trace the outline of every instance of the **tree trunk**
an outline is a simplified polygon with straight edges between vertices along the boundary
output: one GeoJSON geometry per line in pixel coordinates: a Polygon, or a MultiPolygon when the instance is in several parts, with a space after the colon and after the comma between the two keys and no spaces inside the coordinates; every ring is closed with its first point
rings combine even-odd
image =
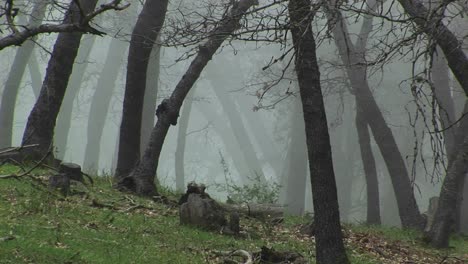
{"type": "Polygon", "coordinates": [[[257,157],[252,141],[243,122],[240,114],[232,98],[230,98],[225,86],[229,87],[225,80],[230,78],[224,74],[231,71],[227,70],[222,72],[215,69],[221,69],[221,65],[214,64],[212,68],[208,66],[206,77],[209,79],[212,88],[222,107],[224,113],[227,117],[231,128],[238,144],[243,147],[241,149],[245,158],[249,171],[247,177],[258,181],[263,184],[267,183],[263,172],[262,165],[257,157]],[[210,72],[215,74],[210,76],[210,72]]]}
{"type": "Polygon", "coordinates": [[[424,220],[419,211],[414,194],[412,186],[404,160],[399,150],[392,132],[385,120],[372,94],[367,81],[367,69],[365,59],[363,56],[365,49],[368,33],[372,31],[371,20],[362,30],[356,46],[351,42],[345,23],[340,12],[330,9],[328,15],[335,18],[336,24],[330,25],[333,29],[334,38],[342,60],[346,67],[348,77],[359,107],[366,110],[364,116],[372,131],[375,140],[383,157],[391,178],[393,187],[397,201],[402,226],[406,228],[413,228],[421,230],[424,228],[424,220]]]}
{"type": "Polygon", "coordinates": [[[156,105],[157,101],[157,97],[159,84],[160,64],[160,58],[161,48],[160,44],[155,44],[152,50],[150,55],[146,78],[146,83],[142,114],[141,130],[140,149],[140,155],[144,155],[144,150],[149,140],[151,133],[151,131],[154,126],[156,105]]]}
{"type": "MultiPolygon", "coordinates": [[[[406,12],[423,32],[425,33],[437,43],[444,53],[450,68],[468,97],[468,73],[468,58],[464,52],[460,43],[461,43],[453,33],[442,23],[440,15],[435,12],[429,12],[422,1],[418,0],[398,0],[406,12]]],[[[445,8],[440,8],[440,10],[445,10],[445,8]]]]}
{"type": "MultiPolygon", "coordinates": [[[[450,165],[443,181],[439,198],[439,202],[433,225],[428,235],[432,245],[438,248],[449,247],[449,236],[461,213],[457,213],[460,209],[464,186],[466,181],[466,175],[468,172],[468,137],[466,133],[468,130],[468,119],[463,118],[460,123],[456,131],[455,138],[455,143],[464,142],[461,146],[455,149],[453,161],[450,165]]],[[[466,102],[464,112],[468,112],[468,104],[466,102]]]]}
{"type": "Polygon", "coordinates": [[[61,109],[58,116],[55,134],[54,143],[56,150],[57,157],[61,160],[64,158],[67,147],[68,137],[72,120],[73,107],[76,96],[79,92],[88,63],[90,54],[96,38],[93,34],[84,38],[77,55],[77,62],[74,66],[67,89],[66,90],[61,109]]]}
{"type": "MultiPolygon", "coordinates": [[[[177,145],[175,155],[175,163],[176,185],[176,190],[184,193],[185,187],[186,189],[185,182],[185,174],[184,167],[185,163],[184,161],[187,131],[189,121],[192,108],[193,98],[188,97],[185,101],[178,128],[177,145]]],[[[194,93],[193,89],[191,92],[192,96],[194,93]]]]}
{"type": "Polygon", "coordinates": [[[288,6],[292,36],[295,52],[295,65],[299,86],[304,116],[311,181],[315,218],[314,216],[316,247],[316,259],[318,264],[334,264],[349,263],[343,244],[336,186],[328,128],[320,82],[320,75],[316,55],[316,47],[311,25],[312,15],[310,10],[311,4],[310,0],[290,0],[288,6]]]}
{"type": "Polygon", "coordinates": [[[83,167],[84,171],[95,173],[99,167],[99,160],[101,139],[105,123],[108,115],[110,103],[114,89],[116,80],[117,80],[125,52],[128,46],[128,43],[117,39],[112,39],[109,46],[107,55],[95,89],[92,98],[87,126],[87,140],[84,157],[83,167]]]}
{"type": "Polygon", "coordinates": [[[140,153],[142,117],[147,76],[148,64],[150,56],[158,35],[164,23],[168,2],[168,0],[147,0],[144,5],[142,10],[139,15],[131,36],[128,60],[126,82],[121,125],[120,124],[119,146],[117,166],[115,174],[117,181],[128,175],[134,167],[139,159],[140,153]]]}
{"type": "MultiPolygon", "coordinates": [[[[29,116],[22,140],[22,145],[37,144],[40,146],[36,155],[44,155],[52,146],[53,135],[57,117],[73,67],[74,61],[77,55],[83,33],[77,32],[71,33],[60,33],[54,46],[40,94],[29,116]]],[[[72,2],[65,15],[64,22],[69,23],[73,21],[80,21],[82,12],[87,14],[94,10],[97,0],[87,0],[82,2],[78,8],[76,2],[72,2]]]]}
{"type": "MultiPolygon", "coordinates": [[[[28,62],[35,46],[34,42],[37,38],[35,37],[30,40],[25,42],[22,46],[18,48],[9,74],[5,84],[0,104],[0,149],[12,146],[13,123],[16,103],[16,101],[20,85],[28,62]]],[[[45,14],[47,3],[46,1],[38,1],[34,6],[31,13],[31,17],[28,24],[33,27],[40,25],[45,14]]]]}
{"type": "Polygon", "coordinates": [[[439,248],[447,248],[449,245],[449,237],[453,226],[455,222],[455,214],[457,202],[460,198],[460,186],[463,186],[464,179],[468,170],[468,136],[465,137],[464,141],[452,165],[449,169],[445,178],[444,179],[441,190],[438,207],[432,227],[429,234],[432,246],[439,248]]]}
{"type": "Polygon", "coordinates": [[[367,216],[366,223],[368,224],[381,225],[380,210],[380,202],[378,181],[377,172],[375,161],[372,151],[370,137],[368,129],[368,125],[366,122],[365,117],[363,112],[366,110],[358,106],[356,117],[356,125],[358,133],[359,144],[365,176],[367,193],[367,216]]]}
{"type": "Polygon", "coordinates": [[[42,75],[39,68],[39,64],[35,55],[33,51],[33,53],[28,62],[28,67],[30,75],[31,81],[32,90],[34,94],[36,99],[39,97],[40,92],[42,84],[42,75]]]}
{"type": "MultiPolygon", "coordinates": [[[[431,70],[432,83],[439,108],[439,114],[441,118],[444,138],[447,157],[451,157],[455,147],[455,128],[448,128],[456,121],[454,103],[451,95],[449,79],[449,70],[441,49],[437,47],[436,51],[433,55],[433,60],[431,70]]],[[[451,163],[450,159],[448,163],[451,163]]]]}
{"type": "Polygon", "coordinates": [[[304,143],[306,140],[305,130],[303,113],[300,108],[300,97],[298,100],[294,100],[294,105],[291,120],[292,124],[289,130],[289,138],[290,142],[288,148],[284,173],[285,173],[284,178],[287,179],[284,186],[286,190],[285,197],[285,212],[294,215],[303,215],[305,208],[305,195],[307,178],[308,174],[307,170],[308,164],[307,153],[307,149],[304,143]]]}
{"type": "Polygon", "coordinates": [[[176,125],[180,109],[184,99],[208,62],[216,51],[227,37],[240,26],[239,21],[245,12],[254,4],[255,0],[241,0],[235,4],[227,16],[223,17],[221,21],[211,34],[206,43],[200,46],[200,50],[194,59],[186,72],[175,88],[170,98],[162,101],[156,112],[158,119],[151,135],[149,143],[142,158],[138,164],[128,177],[122,178],[117,186],[132,190],[141,195],[150,196],[157,194],[156,186],[154,184],[154,179],[163,143],[170,125],[176,125]]]}

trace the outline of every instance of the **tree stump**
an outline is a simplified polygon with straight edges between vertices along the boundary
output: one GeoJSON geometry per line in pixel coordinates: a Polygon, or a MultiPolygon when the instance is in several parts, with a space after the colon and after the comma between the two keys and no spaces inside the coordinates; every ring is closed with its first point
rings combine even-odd
{"type": "Polygon", "coordinates": [[[186,225],[190,225],[213,231],[220,231],[225,234],[235,235],[239,233],[240,228],[239,223],[239,214],[231,213],[229,223],[225,217],[226,211],[214,200],[206,193],[204,185],[198,185],[194,183],[189,183],[186,193],[181,198],[179,202],[180,205],[179,210],[180,223],[186,225]]]}
{"type": "Polygon", "coordinates": [[[73,180],[84,183],[84,179],[82,174],[80,165],[73,163],[61,163],[59,167],[59,173],[67,175],[67,177],[71,180],[73,180]]]}

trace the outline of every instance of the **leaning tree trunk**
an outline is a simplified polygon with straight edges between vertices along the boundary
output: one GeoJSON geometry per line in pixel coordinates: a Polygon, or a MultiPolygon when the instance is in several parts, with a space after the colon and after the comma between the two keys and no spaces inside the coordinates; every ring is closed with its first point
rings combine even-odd
{"type": "Polygon", "coordinates": [[[371,146],[371,142],[367,123],[363,112],[367,110],[363,109],[358,105],[357,108],[356,121],[356,125],[358,133],[359,144],[365,176],[367,193],[367,214],[366,223],[368,224],[381,225],[380,210],[380,202],[378,180],[376,165],[371,146]]]}
{"type": "Polygon", "coordinates": [[[318,264],[334,264],[349,263],[343,244],[339,213],[337,193],[327,121],[320,81],[320,74],[316,54],[316,47],[311,25],[313,17],[310,10],[311,4],[310,0],[290,0],[288,6],[290,25],[295,52],[295,65],[299,86],[304,116],[310,172],[315,218],[314,216],[316,247],[316,259],[318,264]]]}
{"type": "MultiPolygon", "coordinates": [[[[0,148],[10,147],[12,145],[13,125],[16,101],[20,85],[22,79],[28,62],[35,46],[35,40],[38,37],[35,37],[30,40],[25,42],[21,47],[19,47],[16,54],[9,74],[5,84],[0,104],[0,148]]],[[[35,4],[31,13],[31,17],[28,23],[30,27],[35,27],[41,24],[46,11],[47,1],[37,1],[35,4]]]]}
{"type": "Polygon", "coordinates": [[[56,148],[58,159],[63,160],[68,144],[68,138],[72,120],[73,105],[76,97],[81,87],[86,69],[87,68],[90,54],[95,42],[96,36],[91,35],[88,39],[84,38],[80,47],[77,57],[77,64],[73,68],[72,74],[63,100],[63,106],[58,116],[54,140],[54,144],[56,148]]]}
{"type": "Polygon", "coordinates": [[[342,60],[346,67],[348,77],[359,107],[367,110],[363,112],[367,123],[371,129],[375,140],[383,157],[390,175],[398,206],[400,219],[403,227],[408,228],[423,229],[425,220],[421,215],[418,208],[409,176],[404,160],[399,150],[392,132],[390,128],[387,124],[371,92],[367,79],[367,70],[364,53],[368,35],[372,29],[372,25],[371,21],[363,24],[362,30],[357,45],[353,45],[344,21],[340,12],[330,7],[327,11],[330,21],[336,23],[330,25],[333,29],[334,39],[342,60]]]}
{"type": "MultiPolygon", "coordinates": [[[[221,69],[221,65],[212,65],[215,67],[210,67],[207,76],[210,81],[213,90],[223,109],[224,114],[226,115],[237,142],[241,147],[245,160],[250,171],[248,177],[257,181],[264,185],[267,181],[263,172],[262,165],[254,148],[252,141],[242,120],[240,113],[231,97],[230,99],[228,92],[225,87],[230,85],[225,83],[229,77],[223,72],[216,70],[216,68],[221,69]],[[213,75],[209,76],[211,72],[213,75]]],[[[231,72],[228,69],[227,72],[231,72]]]]}
{"type": "Polygon", "coordinates": [[[201,45],[199,51],[186,72],[175,88],[170,98],[164,100],[158,107],[156,114],[158,118],[157,122],[152,132],[149,143],[142,158],[130,175],[120,180],[117,186],[130,189],[141,195],[147,196],[151,196],[157,193],[156,186],[153,184],[162,147],[170,125],[176,125],[180,109],[185,98],[188,93],[206,65],[216,51],[227,37],[239,27],[239,22],[244,13],[257,1],[255,0],[242,0],[235,3],[231,11],[227,14],[213,31],[205,44],[201,45]]]}
{"type": "Polygon", "coordinates": [[[123,110],[119,136],[119,147],[117,165],[115,176],[117,181],[129,174],[136,164],[140,156],[140,148],[142,119],[148,64],[152,50],[163,25],[167,10],[168,0],[147,0],[144,5],[133,30],[131,38],[128,59],[126,82],[123,106],[123,110]]]}
{"type": "MultiPolygon", "coordinates": [[[[35,155],[41,156],[46,154],[52,146],[54,130],[56,121],[70,76],[72,72],[74,61],[77,55],[83,33],[79,32],[67,33],[59,33],[51,57],[49,61],[46,74],[40,94],[29,116],[23,136],[22,145],[35,144],[40,144],[35,155]]],[[[87,0],[81,1],[79,7],[74,0],[65,15],[64,23],[70,23],[82,19],[82,14],[87,14],[93,11],[98,0],[87,0]]]]}
{"type": "MultiPolygon", "coordinates": [[[[468,97],[468,58],[464,52],[459,40],[457,39],[456,35],[447,28],[441,20],[442,14],[438,14],[438,12],[429,12],[422,1],[418,0],[397,0],[412,19],[412,20],[420,29],[436,42],[442,50],[450,68],[468,97]]],[[[444,1],[448,4],[452,1],[444,1]]],[[[440,10],[444,10],[446,9],[441,7],[440,10]]]]}

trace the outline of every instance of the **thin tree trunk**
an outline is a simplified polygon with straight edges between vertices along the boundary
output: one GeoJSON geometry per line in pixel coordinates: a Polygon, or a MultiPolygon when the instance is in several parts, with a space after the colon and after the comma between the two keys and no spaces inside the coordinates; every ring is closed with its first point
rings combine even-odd
{"type": "MultiPolygon", "coordinates": [[[[0,148],[10,147],[12,144],[13,122],[17,97],[20,85],[28,62],[35,46],[34,42],[37,38],[35,37],[30,40],[26,41],[22,46],[18,48],[9,74],[4,88],[0,104],[0,148]]],[[[30,27],[35,27],[41,24],[44,16],[47,4],[47,1],[38,1],[33,8],[29,22],[30,27]]]]}
{"type": "MultiPolygon", "coordinates": [[[[435,95],[439,106],[439,110],[441,118],[445,144],[446,151],[447,157],[451,157],[455,147],[455,129],[449,128],[455,121],[455,112],[454,103],[451,94],[450,90],[449,77],[449,70],[445,59],[441,49],[437,46],[436,52],[433,56],[433,64],[431,68],[431,73],[432,81],[434,88],[435,95]]],[[[451,163],[450,159],[448,163],[451,163]]]]}
{"type": "Polygon", "coordinates": [[[399,150],[392,132],[385,120],[372,94],[367,81],[367,70],[364,54],[368,34],[372,29],[371,20],[363,26],[357,45],[354,45],[351,41],[344,21],[340,12],[330,9],[327,14],[335,19],[336,23],[330,26],[333,28],[334,39],[339,51],[342,60],[346,67],[348,77],[359,107],[367,110],[363,112],[367,123],[371,129],[375,140],[383,157],[391,178],[393,187],[397,201],[401,222],[403,227],[408,228],[423,229],[425,221],[421,215],[418,208],[409,176],[404,160],[399,150]]]}
{"type": "Polygon", "coordinates": [[[249,135],[233,100],[229,97],[228,92],[224,87],[230,85],[225,83],[226,78],[223,78],[223,73],[217,71],[213,68],[220,68],[220,64],[214,67],[210,70],[216,74],[210,78],[209,73],[207,76],[211,84],[211,86],[223,109],[224,114],[226,115],[237,142],[243,148],[241,148],[249,169],[249,173],[248,177],[259,181],[261,183],[265,185],[266,181],[261,164],[258,158],[249,135]]]}
{"type": "Polygon", "coordinates": [[[245,12],[254,4],[255,0],[241,0],[235,4],[227,16],[223,17],[221,21],[211,34],[206,43],[200,46],[200,50],[194,59],[186,72],[175,88],[170,98],[164,100],[158,107],[156,114],[158,118],[157,122],[152,132],[149,144],[145,151],[145,153],[139,163],[129,176],[120,180],[119,186],[132,190],[141,195],[150,196],[157,194],[156,186],[154,184],[154,179],[162,147],[170,125],[176,125],[180,109],[184,99],[208,62],[216,51],[227,37],[240,26],[239,21],[245,12]]]}
{"type": "Polygon", "coordinates": [[[289,133],[290,144],[289,144],[284,173],[285,173],[284,178],[287,179],[285,183],[286,192],[285,197],[286,212],[293,215],[303,215],[305,208],[305,195],[307,178],[308,174],[307,170],[308,164],[307,153],[307,149],[304,143],[306,139],[303,113],[300,107],[300,98],[294,102],[294,104],[291,121],[292,122],[289,133]]]}
{"type": "MultiPolygon", "coordinates": [[[[54,130],[58,113],[60,109],[65,92],[73,67],[74,61],[77,55],[83,33],[77,32],[71,33],[60,33],[56,41],[48,66],[46,74],[40,94],[29,116],[22,140],[22,145],[33,144],[39,144],[39,148],[36,154],[41,156],[48,152],[52,145],[54,130]]],[[[79,8],[75,2],[71,2],[70,6],[65,15],[64,23],[69,23],[73,21],[80,21],[82,13],[87,14],[93,10],[98,0],[87,0],[81,2],[79,8]]]]}
{"type": "MultiPolygon", "coordinates": [[[[175,153],[175,164],[176,186],[176,190],[184,193],[185,187],[185,173],[184,169],[185,161],[184,163],[185,156],[186,140],[188,124],[190,119],[190,115],[192,108],[193,98],[188,97],[185,101],[180,119],[179,125],[178,126],[177,145],[175,153]]],[[[194,94],[194,90],[192,90],[190,94],[194,94]]]]}
{"type": "Polygon", "coordinates": [[[140,155],[144,155],[144,149],[145,149],[150,137],[152,129],[154,126],[156,105],[157,101],[157,97],[159,84],[160,64],[160,59],[161,47],[159,44],[155,44],[151,52],[147,71],[145,93],[143,105],[142,116],[141,128],[140,151],[140,155]]]}
{"type": "Polygon", "coordinates": [[[95,88],[90,108],[87,126],[87,140],[84,157],[83,169],[88,172],[96,173],[99,167],[99,161],[101,141],[105,123],[108,115],[110,102],[114,91],[115,83],[118,77],[124,57],[125,51],[128,47],[128,43],[118,39],[112,39],[109,46],[107,56],[95,88]]]}
{"type": "Polygon", "coordinates": [[[34,94],[36,99],[39,97],[40,92],[42,84],[42,75],[39,68],[39,64],[35,55],[33,51],[33,55],[32,53],[30,59],[28,62],[28,67],[30,75],[31,80],[32,90],[34,94]]]}
{"type": "Polygon", "coordinates": [[[207,120],[212,126],[223,142],[225,150],[229,154],[238,173],[242,184],[248,184],[249,180],[247,176],[249,173],[249,169],[246,161],[240,146],[237,142],[233,132],[223,118],[210,108],[201,102],[200,104],[197,104],[197,109],[204,115],[207,120]]]}
{"type": "Polygon", "coordinates": [[[370,137],[367,123],[363,112],[367,110],[358,106],[356,117],[356,125],[358,133],[359,144],[365,176],[367,193],[367,214],[366,223],[368,224],[381,225],[380,210],[380,202],[378,181],[377,172],[375,161],[372,151],[370,137]]]}
{"type": "Polygon", "coordinates": [[[128,60],[126,82],[121,125],[120,124],[119,145],[118,158],[116,171],[114,175],[117,181],[128,175],[134,167],[139,159],[140,155],[141,133],[143,108],[149,59],[158,35],[164,23],[165,17],[167,10],[168,0],[147,0],[144,5],[142,10],[139,15],[131,36],[128,60]]]}
{"type": "Polygon", "coordinates": [[[288,6],[292,36],[295,52],[295,65],[299,86],[303,110],[307,143],[314,209],[314,216],[316,247],[316,259],[318,264],[336,264],[349,263],[344,247],[341,229],[336,185],[327,121],[320,82],[320,74],[316,54],[316,47],[311,25],[314,14],[310,11],[311,4],[310,0],[290,0],[288,6]]]}
{"type": "Polygon", "coordinates": [[[71,77],[67,87],[61,108],[57,119],[57,123],[55,131],[54,144],[56,149],[57,159],[63,160],[68,146],[67,145],[69,133],[72,121],[72,116],[74,101],[81,87],[86,69],[88,65],[89,56],[96,40],[96,36],[90,35],[83,39],[78,52],[77,59],[77,63],[74,65],[71,77]]]}

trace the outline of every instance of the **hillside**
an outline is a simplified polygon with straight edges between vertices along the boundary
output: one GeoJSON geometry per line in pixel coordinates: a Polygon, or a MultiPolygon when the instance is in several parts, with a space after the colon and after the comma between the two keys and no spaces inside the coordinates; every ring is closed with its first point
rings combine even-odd
{"type": "MultiPolygon", "coordinates": [[[[287,217],[282,224],[274,224],[253,219],[241,218],[242,238],[236,238],[179,225],[177,208],[118,192],[112,189],[110,177],[94,177],[94,185],[74,185],[72,196],[64,197],[58,193],[49,191],[44,185],[50,172],[43,170],[34,170],[33,172],[20,178],[0,178],[0,263],[223,263],[225,257],[220,253],[241,249],[255,253],[263,246],[271,247],[277,250],[297,251],[314,264],[314,240],[299,233],[300,224],[306,222],[305,218],[287,217]]],[[[447,251],[434,250],[420,242],[420,233],[391,228],[343,225],[347,249],[353,263],[468,263],[468,237],[456,237],[451,242],[452,248],[447,251]]],[[[7,175],[18,172],[20,168],[4,164],[0,169],[0,175],[7,175]]]]}

